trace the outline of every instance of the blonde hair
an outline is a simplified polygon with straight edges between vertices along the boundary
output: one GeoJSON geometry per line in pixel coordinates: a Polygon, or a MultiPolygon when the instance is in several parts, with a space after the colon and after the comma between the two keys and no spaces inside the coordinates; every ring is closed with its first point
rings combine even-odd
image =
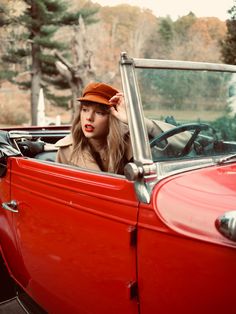
{"type": "MultiPolygon", "coordinates": [[[[111,114],[109,113],[109,109],[107,109],[107,106],[101,105],[100,108],[108,112],[109,116],[109,131],[107,136],[105,145],[107,169],[108,172],[123,174],[123,169],[125,165],[128,161],[126,158],[126,149],[129,137],[129,135],[124,132],[124,127],[120,121],[111,114]]],[[[80,117],[81,113],[81,108],[84,103],[81,104],[79,108],[77,115],[76,115],[72,124],[71,131],[73,139],[73,149],[71,157],[75,160],[82,154],[85,149],[88,151],[92,158],[94,158],[92,149],[87,138],[85,136],[82,130],[80,117]]],[[[91,102],[90,104],[95,104],[91,102]]],[[[89,105],[87,102],[86,105],[89,105]]]]}

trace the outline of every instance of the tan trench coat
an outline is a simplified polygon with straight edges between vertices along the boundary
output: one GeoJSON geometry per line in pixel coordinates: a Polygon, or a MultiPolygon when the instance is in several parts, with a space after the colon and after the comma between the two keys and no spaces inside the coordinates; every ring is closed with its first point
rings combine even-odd
{"type": "MultiPolygon", "coordinates": [[[[78,155],[76,161],[71,158],[73,147],[73,142],[72,135],[70,134],[57,142],[55,145],[58,149],[56,160],[57,162],[76,166],[93,170],[101,170],[95,160],[86,149],[83,151],[79,157],[78,155]]],[[[154,137],[174,127],[173,126],[164,122],[145,119],[146,124],[148,133],[152,137],[154,137]]],[[[187,132],[180,134],[168,139],[168,145],[174,147],[174,149],[179,150],[184,147],[190,136],[187,132]]],[[[126,156],[127,160],[130,160],[132,156],[131,145],[127,145],[126,156]]]]}

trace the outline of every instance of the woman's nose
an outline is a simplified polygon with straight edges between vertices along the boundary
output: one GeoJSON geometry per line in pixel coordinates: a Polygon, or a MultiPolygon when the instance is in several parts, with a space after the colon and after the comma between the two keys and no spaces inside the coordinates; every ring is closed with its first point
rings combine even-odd
{"type": "Polygon", "coordinates": [[[88,112],[86,119],[88,121],[93,121],[94,120],[94,116],[93,112],[88,112]]]}

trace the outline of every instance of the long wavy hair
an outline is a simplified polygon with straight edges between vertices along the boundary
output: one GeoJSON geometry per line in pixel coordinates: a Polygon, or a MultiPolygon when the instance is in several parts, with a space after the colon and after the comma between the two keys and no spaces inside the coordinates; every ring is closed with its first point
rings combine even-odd
{"type": "MultiPolygon", "coordinates": [[[[124,131],[124,127],[120,121],[111,114],[109,112],[109,108],[105,105],[100,105],[100,109],[106,111],[109,115],[109,130],[108,134],[106,138],[106,143],[104,149],[106,153],[105,159],[108,172],[123,174],[123,170],[124,166],[128,161],[126,158],[126,149],[129,137],[128,133],[124,131]]],[[[79,109],[74,119],[72,124],[71,131],[73,139],[73,146],[72,157],[75,161],[83,152],[85,150],[90,153],[91,158],[94,158],[94,153],[92,148],[88,140],[85,136],[82,130],[81,121],[81,111],[82,105],[91,105],[95,103],[81,102],[79,109]]]]}

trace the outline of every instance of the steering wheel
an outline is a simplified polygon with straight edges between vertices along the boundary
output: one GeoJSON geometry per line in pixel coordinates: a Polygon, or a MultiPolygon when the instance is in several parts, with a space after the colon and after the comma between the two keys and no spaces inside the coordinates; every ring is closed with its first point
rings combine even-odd
{"type": "Polygon", "coordinates": [[[176,135],[185,131],[193,131],[193,132],[190,138],[184,147],[178,155],[179,157],[187,155],[190,151],[192,146],[198,135],[201,131],[210,130],[211,130],[213,134],[214,140],[215,141],[217,140],[216,131],[214,128],[207,124],[203,123],[188,123],[190,124],[186,124],[175,127],[157,136],[150,141],[150,146],[151,148],[157,145],[161,142],[165,140],[165,141],[170,137],[176,135]]]}

